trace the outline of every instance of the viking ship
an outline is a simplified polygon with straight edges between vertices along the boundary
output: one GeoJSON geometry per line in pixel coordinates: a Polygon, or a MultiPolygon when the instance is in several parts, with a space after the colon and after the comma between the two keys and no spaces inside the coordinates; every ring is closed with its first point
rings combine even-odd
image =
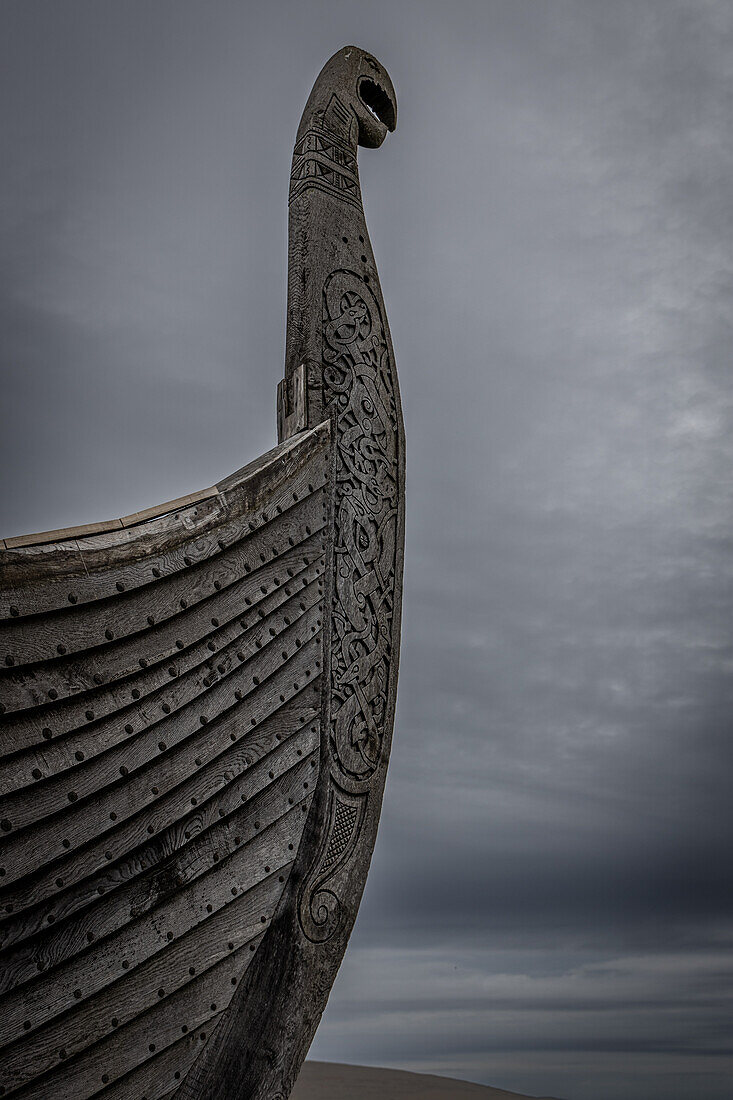
{"type": "Polygon", "coordinates": [[[396,100],[390,76],[370,54],[347,46],[329,60],[315,82],[297,132],[289,190],[289,262],[285,377],[278,387],[278,446],[206,490],[111,521],[3,540],[0,604],[2,707],[0,798],[0,1095],[18,1100],[163,1100],[285,1100],[318,1024],[355,920],[375,840],[392,734],[397,679],[404,521],[404,435],[392,344],[361,202],[356,146],[378,147],[396,124],[396,100]]]}

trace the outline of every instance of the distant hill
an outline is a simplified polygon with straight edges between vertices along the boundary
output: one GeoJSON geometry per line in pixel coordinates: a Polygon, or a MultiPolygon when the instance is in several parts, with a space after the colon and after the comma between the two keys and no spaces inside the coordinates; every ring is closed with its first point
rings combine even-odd
{"type": "Polygon", "coordinates": [[[310,1061],[304,1064],[290,1100],[553,1100],[548,1097],[538,1098],[454,1079],[387,1069],[310,1061]]]}

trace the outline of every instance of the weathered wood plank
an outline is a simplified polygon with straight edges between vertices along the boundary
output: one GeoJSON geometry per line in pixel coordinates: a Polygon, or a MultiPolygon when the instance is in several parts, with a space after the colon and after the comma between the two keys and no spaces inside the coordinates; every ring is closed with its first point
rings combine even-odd
{"type": "MultiPolygon", "coordinates": [[[[44,616],[41,631],[36,618],[11,620],[0,626],[0,652],[7,668],[15,670],[4,674],[11,680],[23,676],[23,666],[42,661],[54,661],[49,670],[60,669],[52,684],[67,695],[69,690],[64,672],[74,661],[56,661],[59,655],[82,653],[94,647],[109,648],[110,632],[118,640],[148,629],[153,625],[177,616],[193,606],[242,580],[247,574],[287,553],[291,547],[290,538],[301,543],[312,533],[323,530],[323,495],[318,492],[294,507],[292,527],[289,513],[280,514],[254,538],[242,538],[225,551],[199,561],[186,554],[189,564],[152,583],[128,592],[125,584],[115,598],[52,611],[44,616]]],[[[89,678],[83,686],[94,688],[94,682],[89,678]]]]}
{"type": "MultiPolygon", "coordinates": [[[[39,708],[34,705],[38,690],[35,681],[4,686],[15,689],[4,693],[8,708],[17,708],[0,723],[0,747],[9,757],[27,747],[53,741],[66,733],[79,730],[78,736],[84,739],[88,725],[85,711],[91,707],[97,720],[131,706],[134,717],[136,701],[171,683],[171,667],[180,675],[199,664],[202,647],[207,647],[215,628],[211,620],[216,617],[230,630],[243,632],[249,629],[253,618],[268,614],[315,580],[322,588],[323,554],[318,552],[320,535],[316,533],[293,547],[275,563],[268,563],[239,586],[233,586],[188,613],[197,616],[191,639],[180,638],[190,632],[178,629],[178,621],[155,628],[166,633],[163,642],[144,633],[120,644],[130,647],[130,655],[122,654],[121,671],[133,666],[136,642],[142,650],[141,657],[147,664],[119,683],[113,679],[117,664],[115,656],[109,652],[109,668],[102,664],[106,657],[89,654],[82,667],[84,683],[109,673],[110,685],[90,693],[82,691],[39,708]]],[[[96,724],[93,738],[104,744],[107,727],[96,724]]],[[[110,723],[112,730],[119,730],[120,724],[116,720],[110,723]]]]}
{"type": "Polygon", "coordinates": [[[152,1057],[139,1068],[108,1088],[104,1095],[104,1100],[162,1100],[175,1094],[178,1090],[182,1081],[216,1030],[225,1012],[216,1017],[212,1017],[204,1031],[195,1028],[161,1053],[152,1057]]]}
{"type": "MultiPolygon", "coordinates": [[[[206,833],[210,856],[209,866],[193,865],[200,873],[182,888],[169,881],[166,902],[157,908],[155,920],[150,920],[146,912],[139,919],[134,915],[118,932],[90,946],[86,953],[82,973],[77,959],[71,959],[44,975],[42,979],[5,994],[0,1022],[0,1045],[7,1045],[24,1033],[24,1021],[31,1020],[31,1027],[38,1026],[75,1007],[78,1001],[87,998],[112,985],[123,972],[133,971],[142,963],[229,902],[233,891],[245,893],[265,877],[264,866],[282,867],[292,858],[302,835],[304,819],[300,802],[288,807],[273,823],[237,845],[229,831],[240,827],[239,817],[246,816],[246,811],[206,833]],[[220,859],[212,860],[219,849],[220,859]],[[83,974],[83,989],[78,985],[83,974]]],[[[181,862],[180,869],[186,882],[194,871],[181,862]]],[[[113,1010],[117,995],[110,989],[109,1013],[113,1010]]],[[[309,793],[303,792],[302,802],[308,803],[309,793]]],[[[187,857],[190,853],[184,848],[181,855],[187,857]]]]}
{"type": "Polygon", "coordinates": [[[197,562],[220,553],[219,538],[227,545],[268,524],[278,508],[284,512],[293,502],[293,490],[300,500],[325,484],[329,437],[329,425],[322,425],[307,437],[296,441],[255,475],[222,491],[217,497],[134,527],[78,540],[1,552],[0,569],[3,587],[0,591],[0,618],[5,621],[68,607],[69,581],[74,578],[76,605],[116,596],[118,582],[124,584],[126,593],[155,580],[154,567],[163,575],[186,568],[185,556],[197,562]]]}
{"type": "MultiPolygon", "coordinates": [[[[224,708],[224,684],[235,671],[238,691],[253,659],[256,665],[251,675],[263,680],[280,662],[281,651],[274,648],[279,638],[287,644],[293,634],[302,641],[314,633],[309,627],[323,619],[321,597],[316,581],[261,620],[257,618],[244,632],[239,619],[211,634],[210,640],[197,646],[199,661],[187,674],[184,666],[175,682],[139,703],[126,714],[125,726],[132,726],[133,734],[127,733],[117,717],[89,726],[88,731],[70,738],[75,748],[64,746],[68,766],[56,772],[50,764],[59,744],[49,743],[48,748],[25,756],[25,769],[7,765],[0,779],[1,787],[13,791],[0,798],[0,818],[10,821],[15,829],[68,807],[68,791],[73,788],[79,800],[118,780],[123,767],[129,772],[156,756],[161,738],[170,746],[198,728],[199,716],[192,713],[193,703],[204,705],[209,722],[224,708]],[[35,788],[32,803],[23,788],[32,784],[35,788]],[[212,652],[216,654],[216,668],[211,668],[212,652]]],[[[187,657],[194,657],[194,650],[188,650],[187,657]]]]}
{"type": "Polygon", "coordinates": [[[121,518],[82,525],[26,535],[10,537],[3,540],[3,548],[8,550],[23,547],[28,547],[46,543],[55,543],[83,537],[93,534],[105,532],[121,528],[123,524],[121,518]]]}
{"type": "Polygon", "coordinates": [[[180,1038],[183,1020],[190,1029],[206,1028],[230,1002],[233,991],[232,980],[237,983],[250,960],[249,950],[244,947],[177,991],[139,1019],[133,1020],[122,1029],[117,1030],[89,1051],[84,1052],[71,1063],[51,1074],[46,1082],[57,1096],[74,1100],[79,1096],[93,1096],[105,1085],[118,1081],[158,1052],[170,1046],[180,1038]]]}
{"type": "MultiPolygon", "coordinates": [[[[162,796],[152,809],[118,824],[110,834],[69,854],[30,878],[26,876],[2,892],[1,911],[11,913],[0,925],[0,942],[7,948],[90,905],[183,846],[191,830],[184,820],[194,797],[202,804],[205,800],[205,783],[212,763],[228,783],[243,771],[275,752],[279,743],[295,742],[304,752],[311,751],[311,737],[319,738],[318,695],[321,683],[317,681],[312,688],[303,689],[255,727],[239,743],[215,738],[202,746],[197,757],[189,750],[190,775],[186,781],[162,796]],[[151,837],[148,831],[152,811],[170,824],[160,835],[151,837]]],[[[276,770],[268,763],[268,770],[276,770]]]]}
{"type": "MultiPolygon", "coordinates": [[[[182,886],[184,877],[177,854],[190,842],[191,846],[185,857],[189,866],[199,848],[208,860],[210,844],[205,832],[235,814],[237,834],[245,845],[257,831],[253,827],[255,820],[264,828],[286,807],[314,785],[316,734],[305,727],[300,737],[294,736],[249,770],[245,764],[233,779],[210,773],[207,784],[200,784],[201,800],[195,796],[188,800],[181,818],[163,822],[158,838],[108,870],[103,895],[97,890],[88,900],[94,909],[70,921],[63,904],[54,907],[55,921],[44,929],[44,935],[3,952],[0,976],[0,993],[37,979],[39,970],[45,972],[86,949],[89,943],[118,931],[129,920],[131,911],[139,916],[157,903],[159,890],[153,884],[175,874],[182,886]]],[[[222,855],[221,847],[216,849],[214,860],[222,855]]],[[[206,873],[206,862],[196,873],[206,873]]]]}
{"type": "MultiPolygon", "coordinates": [[[[208,497],[193,506],[166,513],[131,528],[114,527],[110,532],[98,531],[82,538],[62,539],[54,544],[41,544],[17,548],[20,552],[7,555],[1,563],[9,579],[33,581],[33,568],[42,565],[42,581],[52,582],[54,573],[82,570],[77,566],[70,566],[70,559],[56,561],[57,550],[68,550],[87,555],[87,564],[104,570],[115,560],[130,556],[130,546],[137,545],[141,537],[161,537],[174,544],[177,538],[190,539],[193,529],[208,516],[215,519],[231,509],[238,511],[255,509],[264,495],[275,490],[281,483],[298,477],[303,466],[312,460],[315,452],[328,445],[329,425],[321,425],[318,429],[280,444],[256,461],[220,481],[216,498],[208,497]]],[[[0,586],[0,594],[5,595],[13,589],[12,585],[6,589],[0,586]]],[[[16,582],[15,591],[23,585],[16,582]]],[[[117,524],[122,522],[115,520],[106,522],[117,524]]]]}
{"type": "MultiPolygon", "coordinates": [[[[206,734],[195,739],[192,727],[182,728],[180,724],[171,727],[175,743],[169,752],[168,742],[158,742],[159,757],[136,772],[132,771],[117,784],[98,793],[96,799],[77,805],[72,799],[61,823],[53,819],[43,819],[16,834],[9,832],[0,847],[0,861],[6,872],[4,879],[10,884],[17,878],[66,854],[67,850],[74,849],[111,830],[116,822],[133,816],[181,781],[187,773],[182,764],[183,758],[175,751],[176,743],[188,741],[189,756],[197,754],[199,745],[212,733],[207,722],[206,734]]],[[[287,656],[262,685],[252,685],[250,669],[259,665],[252,661],[248,670],[237,670],[231,674],[231,683],[224,685],[231,702],[224,713],[229,723],[227,731],[240,737],[245,734],[249,725],[255,725],[301,689],[302,681],[293,679],[287,663],[295,653],[311,670],[311,677],[305,677],[306,682],[317,676],[320,658],[315,656],[319,649],[317,627],[314,621],[311,625],[312,638],[298,649],[294,630],[286,650],[284,638],[279,640],[287,656]],[[240,701],[235,694],[238,690],[250,696],[245,714],[240,706],[240,701]]],[[[200,718],[208,715],[198,715],[195,727],[201,732],[200,718]]],[[[263,663],[263,681],[266,667],[263,663]]]]}
{"type": "Polygon", "coordinates": [[[4,1052],[0,1065],[0,1086],[6,1089],[4,1096],[59,1064],[59,1049],[64,1049],[68,1059],[91,1046],[113,1031],[134,1019],[148,1007],[174,992],[191,981],[190,970],[194,959],[197,972],[202,973],[246,944],[248,950],[244,962],[253,954],[266,926],[261,921],[262,915],[273,911],[292,862],[275,871],[245,894],[239,895],[157,955],[150,958],[135,971],[118,979],[113,1014],[109,1014],[99,995],[80,1003],[78,1007],[39,1029],[25,1030],[22,1037],[4,1052]]]}
{"type": "MultiPolygon", "coordinates": [[[[141,1100],[141,1093],[129,1093],[130,1083],[127,1079],[136,1069],[152,1061],[154,1055],[174,1047],[174,1043],[181,1038],[180,1016],[177,1027],[167,1016],[172,1006],[166,1006],[165,1021],[168,1026],[160,1046],[147,1040],[144,1021],[134,1021],[103,1044],[99,1050],[87,1055],[83,1054],[67,1067],[63,1065],[39,1083],[41,1091],[37,1092],[32,1084],[16,1093],[18,1100],[28,1100],[32,1097],[47,1097],[50,1093],[59,1100],[77,1100],[80,1096],[91,1097],[103,1092],[107,1098],[113,1094],[134,1096],[136,1100],[141,1100]],[[114,1068],[121,1069],[121,1077],[115,1077],[114,1068]]],[[[179,998],[176,1008],[181,1012],[187,1012],[192,1023],[187,1027],[203,1045],[222,1012],[210,1009],[212,1001],[206,1002],[206,998],[216,995],[227,980],[218,974],[219,982],[209,979],[204,988],[200,1002],[191,996],[179,998]]],[[[160,1065],[156,1065],[153,1072],[160,1074],[160,1065]]],[[[182,1072],[178,1068],[171,1076],[176,1081],[175,1073],[182,1072]]],[[[186,1065],[186,1060],[176,1063],[186,1065]]]]}
{"type": "Polygon", "coordinates": [[[216,485],[169,501],[164,503],[146,508],[122,517],[119,522],[124,527],[131,527],[150,519],[181,510],[195,503],[218,495],[219,491],[216,485]]]}

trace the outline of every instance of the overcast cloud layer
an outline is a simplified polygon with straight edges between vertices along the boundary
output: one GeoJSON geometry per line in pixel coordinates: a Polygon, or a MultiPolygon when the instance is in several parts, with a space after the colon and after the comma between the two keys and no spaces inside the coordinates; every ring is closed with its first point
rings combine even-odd
{"type": "Polygon", "coordinates": [[[0,8],[0,363],[3,381],[3,534],[13,534],[124,514],[214,482],[274,444],[274,389],[283,369],[287,192],[292,139],[310,85],[326,57],[349,41],[373,51],[395,78],[400,127],[379,152],[361,151],[362,188],[400,370],[408,441],[408,530],[403,665],[394,749],[381,830],[361,915],[312,1052],[321,1058],[437,1072],[572,1100],[728,1100],[731,1080],[731,715],[733,711],[733,383],[731,377],[733,13],[729,0],[450,0],[334,0],[266,3],[4,0],[0,8]]]}

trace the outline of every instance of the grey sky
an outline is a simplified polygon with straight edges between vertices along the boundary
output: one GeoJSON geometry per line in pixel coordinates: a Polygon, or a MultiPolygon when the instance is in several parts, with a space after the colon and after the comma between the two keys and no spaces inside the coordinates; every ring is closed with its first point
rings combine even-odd
{"type": "Polygon", "coordinates": [[[360,151],[362,186],[400,371],[408,441],[408,530],[403,665],[394,749],[380,836],[359,922],[312,1052],[318,1057],[438,1072],[575,1100],[723,1100],[731,1094],[731,714],[733,710],[733,385],[730,365],[733,202],[733,10],[727,0],[450,0],[248,2],[4,0],[0,8],[0,365],[3,381],[3,534],[113,517],[212,483],[271,446],[284,343],[287,179],[295,127],[313,79],[329,54],[350,41],[373,51],[392,73],[399,99],[399,128],[378,152],[360,151]]]}

